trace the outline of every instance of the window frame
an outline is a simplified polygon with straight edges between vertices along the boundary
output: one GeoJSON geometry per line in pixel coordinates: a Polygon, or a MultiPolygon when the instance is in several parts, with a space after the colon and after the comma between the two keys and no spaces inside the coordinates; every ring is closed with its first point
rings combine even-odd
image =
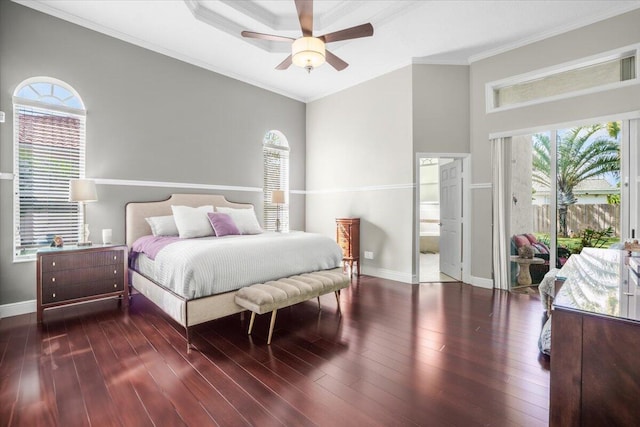
{"type": "Polygon", "coordinates": [[[530,72],[486,83],[485,88],[485,104],[487,114],[499,112],[581,96],[640,84],[640,44],[632,45],[609,51],[530,72]],[[505,87],[526,83],[551,76],[610,61],[623,58],[630,56],[635,56],[635,77],[627,80],[599,85],[588,88],[558,94],[521,102],[517,102],[503,106],[495,106],[495,91],[505,87]]]}
{"type": "Polygon", "coordinates": [[[289,193],[290,159],[290,148],[287,140],[283,133],[277,130],[269,130],[264,136],[262,145],[263,157],[263,225],[265,230],[273,231],[276,230],[276,222],[278,209],[280,214],[280,231],[289,231],[290,224],[289,217],[289,204],[288,197],[289,193]],[[268,176],[267,153],[280,153],[279,185],[276,189],[268,184],[268,176]],[[285,192],[285,203],[279,206],[275,205],[271,202],[271,192],[274,190],[281,190],[285,192]]]}
{"type": "MultiPolygon", "coordinates": [[[[77,156],[77,174],[72,177],[85,178],[86,154],[86,110],[82,99],[75,89],[65,82],[51,77],[40,76],[27,79],[17,85],[13,97],[13,190],[13,263],[36,261],[37,248],[49,246],[48,244],[36,245],[28,249],[22,248],[23,242],[20,237],[21,217],[20,211],[21,205],[20,177],[21,173],[20,158],[20,135],[21,115],[23,111],[30,110],[35,113],[61,117],[67,117],[79,120],[79,127],[77,131],[78,149],[73,151],[77,156]],[[44,84],[50,86],[50,93],[28,98],[19,96],[24,89],[35,84],[44,84]],[[56,87],[63,89],[70,95],[63,99],[56,95],[56,87]]],[[[84,211],[82,206],[78,206],[75,217],[73,212],[65,225],[69,228],[77,227],[78,232],[73,235],[80,236],[84,222],[84,211]]],[[[74,244],[74,240],[64,242],[74,244]]],[[[47,153],[45,157],[51,155],[47,153]]]]}

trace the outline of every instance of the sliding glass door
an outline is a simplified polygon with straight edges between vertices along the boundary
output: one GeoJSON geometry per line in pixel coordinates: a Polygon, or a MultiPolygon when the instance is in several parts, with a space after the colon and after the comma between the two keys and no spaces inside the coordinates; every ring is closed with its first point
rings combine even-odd
{"type": "Polygon", "coordinates": [[[628,176],[627,165],[622,160],[628,151],[624,144],[622,122],[609,122],[561,129],[554,129],[529,135],[513,137],[507,152],[511,201],[509,205],[510,229],[510,283],[512,288],[522,289],[539,283],[550,269],[561,268],[571,254],[580,252],[583,247],[608,247],[620,241],[628,222],[622,214],[627,198],[621,177],[628,176]],[[521,259],[530,255],[534,256],[527,261],[521,259]]]}

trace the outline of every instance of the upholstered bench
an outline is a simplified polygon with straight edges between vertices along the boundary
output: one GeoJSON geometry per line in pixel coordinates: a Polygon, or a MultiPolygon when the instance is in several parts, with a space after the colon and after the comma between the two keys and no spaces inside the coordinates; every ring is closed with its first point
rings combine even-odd
{"type": "Polygon", "coordinates": [[[290,306],[314,298],[318,298],[318,305],[320,309],[320,296],[331,292],[335,293],[339,311],[339,291],[349,286],[350,280],[348,276],[337,270],[321,271],[294,276],[264,283],[255,284],[238,290],[235,296],[235,303],[252,312],[248,333],[251,334],[256,314],[272,312],[267,344],[270,344],[276,317],[276,313],[278,309],[290,306]]]}

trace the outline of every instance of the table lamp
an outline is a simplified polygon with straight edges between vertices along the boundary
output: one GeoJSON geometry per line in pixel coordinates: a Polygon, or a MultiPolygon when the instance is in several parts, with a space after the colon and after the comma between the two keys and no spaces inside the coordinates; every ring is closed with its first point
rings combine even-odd
{"type": "Polygon", "coordinates": [[[92,243],[89,240],[89,228],[86,219],[87,218],[86,211],[86,203],[90,202],[94,202],[98,200],[96,190],[95,181],[88,179],[71,179],[69,185],[69,200],[72,202],[77,202],[82,203],[82,205],[84,216],[84,226],[82,234],[82,241],[78,242],[78,246],[91,246],[92,243]]]}
{"type": "Polygon", "coordinates": [[[275,203],[277,207],[276,228],[276,232],[280,232],[281,231],[280,226],[280,205],[284,204],[285,202],[285,192],[282,190],[273,190],[271,194],[271,200],[274,205],[275,203]]]}

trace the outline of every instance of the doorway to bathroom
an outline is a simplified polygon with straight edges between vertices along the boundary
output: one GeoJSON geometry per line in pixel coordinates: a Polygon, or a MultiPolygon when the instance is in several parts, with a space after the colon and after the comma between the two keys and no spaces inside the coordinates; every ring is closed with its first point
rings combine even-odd
{"type": "Polygon", "coordinates": [[[418,170],[419,186],[418,191],[419,207],[418,211],[419,237],[419,263],[418,270],[419,282],[443,282],[460,281],[462,274],[462,172],[462,158],[429,156],[418,157],[418,170]]]}

